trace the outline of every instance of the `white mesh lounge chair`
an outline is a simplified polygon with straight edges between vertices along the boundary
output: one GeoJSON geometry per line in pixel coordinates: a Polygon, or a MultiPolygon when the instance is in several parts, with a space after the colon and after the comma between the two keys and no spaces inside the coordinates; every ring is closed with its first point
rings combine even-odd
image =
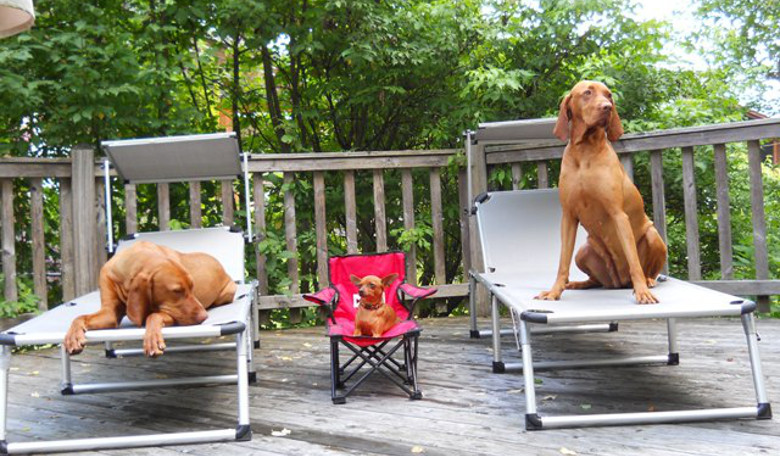
{"type": "MultiPolygon", "coordinates": [[[[235,342],[209,345],[171,345],[164,353],[200,351],[231,350],[236,356],[235,372],[231,374],[176,378],[133,380],[108,383],[76,383],[71,375],[70,358],[62,348],[62,395],[210,384],[236,384],[238,397],[237,424],[236,428],[158,434],[76,439],[52,441],[8,442],[6,434],[6,417],[8,394],[8,377],[12,348],[42,344],[61,344],[73,318],[97,311],[100,306],[99,290],[81,296],[0,334],[0,454],[88,450],[239,440],[249,440],[251,436],[247,384],[255,378],[252,357],[254,321],[256,306],[256,283],[244,283],[244,235],[239,228],[217,227],[202,229],[133,234],[119,243],[118,250],[125,248],[137,239],[143,239],[184,252],[205,252],[217,258],[231,278],[239,284],[233,303],[209,309],[209,318],[200,325],[165,327],[162,332],[166,342],[181,339],[213,339],[222,336],[235,336],[235,342]]],[[[137,183],[197,179],[234,178],[241,173],[237,144],[233,134],[219,134],[103,143],[123,179],[137,183]]],[[[86,336],[89,344],[106,343],[106,356],[123,358],[143,354],[142,349],[129,348],[115,349],[110,343],[122,341],[142,341],[146,330],[134,326],[125,316],[118,329],[87,331],[86,336]]],[[[170,362],[187,362],[187,357],[162,357],[170,362]]],[[[113,251],[113,241],[109,235],[109,248],[113,251]]]]}
{"type": "MultiPolygon", "coordinates": [[[[493,192],[478,195],[475,204],[479,235],[486,273],[472,272],[472,277],[489,291],[492,302],[493,371],[497,373],[520,369],[524,377],[526,404],[526,430],[583,426],[674,422],[731,418],[771,419],[771,407],[765,390],[752,311],[757,307],[750,301],[671,278],[660,281],[653,292],[661,301],[655,305],[636,305],[630,289],[567,290],[559,301],[533,300],[534,296],[551,285],[556,275],[560,251],[560,206],[556,189],[542,190],[493,192]],[[533,369],[621,366],[654,363],[676,365],[679,361],[676,338],[675,318],[730,316],[740,317],[746,336],[757,402],[745,407],[637,413],[593,414],[565,416],[543,416],[537,410],[533,369]],[[666,319],[668,323],[668,353],[653,356],[567,361],[533,361],[531,326],[556,327],[643,319],[666,319]],[[522,363],[506,363],[502,360],[499,320],[499,303],[520,315],[519,323],[522,363]]],[[[573,265],[570,280],[581,280],[586,277],[573,265]]],[[[585,232],[579,229],[577,247],[585,240],[585,232]]]]}

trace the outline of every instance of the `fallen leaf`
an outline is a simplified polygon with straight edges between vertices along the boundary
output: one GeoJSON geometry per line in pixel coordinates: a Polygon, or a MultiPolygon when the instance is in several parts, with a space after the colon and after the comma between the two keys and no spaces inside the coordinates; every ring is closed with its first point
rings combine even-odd
{"type": "Polygon", "coordinates": [[[561,447],[559,451],[561,454],[569,456],[577,455],[578,454],[574,451],[564,447],[561,447]]]}
{"type": "Polygon", "coordinates": [[[36,376],[39,375],[39,371],[34,371],[30,372],[30,375],[36,376]]]}
{"type": "Polygon", "coordinates": [[[304,346],[308,348],[312,347],[313,346],[309,343],[307,342],[303,344],[304,346]]]}
{"type": "Polygon", "coordinates": [[[31,395],[31,397],[38,398],[40,397],[39,393],[37,392],[32,392],[31,395]]]}
{"type": "Polygon", "coordinates": [[[281,360],[286,361],[292,361],[293,358],[292,358],[288,356],[284,356],[280,357],[281,360]]]}
{"type": "Polygon", "coordinates": [[[538,385],[543,384],[543,380],[539,378],[535,378],[534,381],[534,383],[538,385]]]}
{"type": "Polygon", "coordinates": [[[519,388],[521,389],[516,389],[507,391],[508,394],[520,394],[524,392],[524,388],[519,388]]]}
{"type": "Polygon", "coordinates": [[[284,428],[280,431],[276,431],[272,430],[271,434],[272,436],[281,437],[291,434],[291,431],[288,429],[284,428]]]}
{"type": "Polygon", "coordinates": [[[419,454],[420,453],[424,453],[424,448],[420,446],[413,446],[411,449],[411,453],[419,454]]]}
{"type": "Polygon", "coordinates": [[[647,410],[650,412],[655,412],[656,410],[655,406],[652,404],[651,403],[647,410]]]}
{"type": "Polygon", "coordinates": [[[590,410],[592,408],[591,404],[581,404],[581,409],[586,410],[590,410]]]}
{"type": "Polygon", "coordinates": [[[542,400],[545,401],[550,401],[555,400],[557,396],[555,395],[546,395],[548,396],[544,396],[542,400]]]}

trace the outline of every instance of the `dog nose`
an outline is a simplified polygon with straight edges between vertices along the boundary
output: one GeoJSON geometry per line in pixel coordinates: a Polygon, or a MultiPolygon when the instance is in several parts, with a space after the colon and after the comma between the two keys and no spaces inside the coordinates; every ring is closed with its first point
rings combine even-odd
{"type": "Polygon", "coordinates": [[[201,309],[198,313],[196,317],[197,324],[199,324],[206,320],[209,316],[207,311],[205,309],[201,309]]]}
{"type": "Polygon", "coordinates": [[[611,111],[612,107],[612,104],[610,103],[602,103],[599,107],[600,110],[603,111],[608,112],[606,111],[611,111]]]}

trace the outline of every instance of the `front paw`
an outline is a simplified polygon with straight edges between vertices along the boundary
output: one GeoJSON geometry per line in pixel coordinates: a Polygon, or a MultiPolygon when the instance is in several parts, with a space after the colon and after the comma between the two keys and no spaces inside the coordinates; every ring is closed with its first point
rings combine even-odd
{"type": "Polygon", "coordinates": [[[647,288],[640,289],[635,289],[634,294],[638,304],[642,305],[647,304],[655,304],[659,302],[658,298],[647,288]]]}
{"type": "Polygon", "coordinates": [[[75,355],[82,352],[86,345],[86,337],[85,335],[86,329],[82,323],[78,322],[74,322],[69,329],[64,339],[63,344],[68,354],[75,355]]]}
{"type": "Polygon", "coordinates": [[[561,297],[562,292],[557,290],[552,290],[548,291],[545,291],[534,297],[534,299],[541,300],[560,300],[560,295],[561,297]]]}
{"type": "Polygon", "coordinates": [[[162,355],[166,347],[162,333],[161,328],[150,328],[148,327],[145,333],[143,347],[144,345],[144,353],[150,357],[156,357],[162,355]]]}

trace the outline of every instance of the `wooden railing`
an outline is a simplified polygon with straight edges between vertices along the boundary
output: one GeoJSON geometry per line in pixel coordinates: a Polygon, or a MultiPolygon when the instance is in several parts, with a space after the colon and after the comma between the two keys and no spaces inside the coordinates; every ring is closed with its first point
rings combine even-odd
{"type": "MultiPolygon", "coordinates": [[[[301,214],[296,213],[295,195],[289,184],[304,177],[313,184],[313,226],[316,237],[316,278],[319,286],[327,284],[328,230],[328,208],[326,204],[326,181],[343,187],[344,236],[347,253],[360,252],[357,220],[373,217],[375,246],[379,252],[395,247],[388,236],[388,223],[402,223],[403,228],[412,229],[422,213],[430,214],[432,252],[430,264],[422,264],[431,274],[431,283],[440,286],[439,297],[462,298],[469,292],[462,279],[446,280],[443,226],[445,202],[458,202],[461,246],[458,258],[464,271],[481,265],[467,214],[467,187],[464,167],[457,168],[457,185],[442,186],[442,169],[456,169],[450,162],[461,150],[252,155],[248,165],[252,176],[254,223],[261,235],[269,230],[265,194],[284,191],[284,237],[287,250],[293,253],[286,265],[291,284],[287,294],[269,295],[267,259],[255,248],[262,320],[273,309],[290,309],[292,322],[300,317],[299,308],[310,305],[301,298],[301,266],[297,252],[300,243],[298,228],[301,214]],[[399,220],[387,220],[385,175],[393,170],[400,170],[402,212],[399,220]],[[413,194],[414,176],[426,175],[430,192],[425,197],[426,212],[419,210],[413,194]],[[358,202],[371,197],[374,214],[357,214],[358,202]],[[371,179],[371,194],[356,194],[356,183],[367,183],[361,179],[371,179]],[[283,186],[272,185],[270,175],[282,175],[283,186]]],[[[623,136],[614,146],[630,175],[634,174],[634,157],[646,153],[650,176],[648,208],[661,235],[667,239],[667,226],[663,155],[681,148],[688,279],[736,295],[759,295],[766,311],[766,296],[780,294],[780,280],[770,280],[759,144],[762,139],[780,137],[780,118],[623,136]],[[755,256],[755,279],[734,280],[726,155],[726,143],[747,142],[755,256]],[[721,280],[702,281],[698,227],[694,154],[713,153],[715,166],[721,280]]],[[[0,158],[0,189],[2,193],[2,269],[5,279],[4,299],[17,300],[16,246],[21,242],[31,242],[33,291],[43,299],[40,308],[46,308],[47,276],[59,276],[63,301],[95,288],[98,268],[106,261],[103,167],[90,148],[74,148],[71,159],[0,158]],[[59,227],[44,228],[42,188],[56,185],[59,199],[59,227]],[[23,231],[14,223],[15,192],[21,185],[29,187],[29,218],[23,231]],[[59,233],[59,245],[45,239],[47,233],[59,233]]],[[[563,155],[563,144],[477,146],[472,187],[475,195],[487,189],[490,169],[511,169],[512,188],[521,188],[524,174],[539,187],[554,185],[556,161],[563,155]]],[[[237,223],[233,183],[225,181],[218,187],[222,222],[227,225],[237,223]]],[[[125,184],[124,223],[127,232],[135,232],[138,226],[137,187],[125,184]]],[[[169,184],[156,185],[158,226],[166,230],[171,217],[169,184]]],[[[191,182],[188,191],[190,227],[201,226],[202,184],[191,182]]],[[[415,281],[420,264],[414,246],[409,249],[408,277],[415,281]]]]}

